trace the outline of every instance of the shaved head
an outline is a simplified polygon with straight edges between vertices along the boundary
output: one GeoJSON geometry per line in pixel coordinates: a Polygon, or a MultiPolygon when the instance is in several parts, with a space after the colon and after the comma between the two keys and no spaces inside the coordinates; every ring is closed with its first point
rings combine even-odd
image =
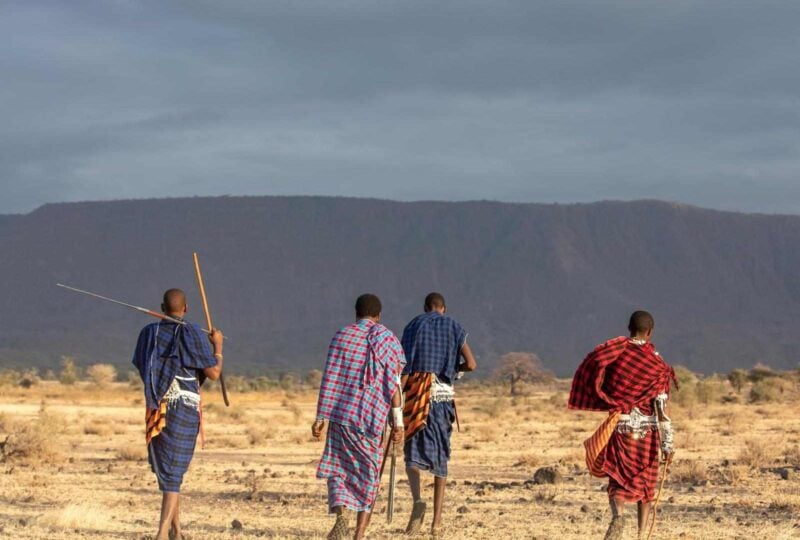
{"type": "Polygon", "coordinates": [[[424,308],[427,313],[434,310],[446,308],[445,300],[443,295],[437,292],[430,292],[426,297],[424,303],[424,308]]]}
{"type": "Polygon", "coordinates": [[[186,306],[186,294],[180,289],[173,288],[166,291],[163,297],[162,310],[166,313],[184,313],[186,306]]]}
{"type": "Polygon", "coordinates": [[[631,315],[628,328],[632,336],[645,334],[653,330],[655,325],[653,316],[648,311],[636,311],[631,315]]]}

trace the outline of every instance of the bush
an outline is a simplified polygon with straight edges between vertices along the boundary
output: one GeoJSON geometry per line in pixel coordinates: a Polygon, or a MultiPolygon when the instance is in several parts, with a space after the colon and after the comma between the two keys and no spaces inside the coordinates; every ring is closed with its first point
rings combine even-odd
{"type": "Polygon", "coordinates": [[[750,391],[750,402],[755,403],[775,402],[785,399],[790,389],[795,385],[792,381],[783,379],[778,377],[763,379],[753,384],[750,391]]]}
{"type": "Polygon", "coordinates": [[[748,375],[746,371],[741,369],[735,369],[728,374],[728,380],[733,388],[737,393],[741,393],[744,386],[748,381],[748,375]]]}
{"type": "Polygon", "coordinates": [[[16,386],[19,381],[21,376],[19,372],[9,369],[4,369],[0,374],[0,387],[5,386],[16,386]]]}
{"type": "Polygon", "coordinates": [[[760,469],[772,463],[772,454],[769,445],[762,441],[753,439],[745,441],[745,447],[740,451],[739,460],[740,463],[747,466],[752,469],[760,469]]]}
{"type": "Polygon", "coordinates": [[[305,381],[308,386],[313,389],[319,389],[321,384],[323,375],[322,371],[315,369],[308,371],[306,376],[305,381]]]}
{"type": "Polygon", "coordinates": [[[60,446],[59,439],[64,430],[64,419],[43,410],[35,420],[24,422],[14,422],[7,426],[9,434],[4,441],[0,442],[0,461],[19,463],[27,465],[34,465],[46,462],[51,463],[58,460],[61,456],[59,450],[60,446]]]}
{"type": "Polygon", "coordinates": [[[21,387],[27,389],[32,387],[40,382],[40,378],[37,370],[33,369],[26,372],[21,375],[17,384],[21,387]]]}
{"type": "Polygon", "coordinates": [[[116,378],[117,372],[115,367],[109,364],[93,364],[87,370],[87,376],[93,384],[100,388],[107,388],[116,378]]]}
{"type": "Polygon", "coordinates": [[[762,381],[768,379],[777,377],[779,375],[773,369],[763,364],[759,363],[749,370],[748,375],[749,380],[754,383],[762,381]]]}
{"type": "Polygon", "coordinates": [[[697,398],[701,403],[706,404],[715,403],[720,401],[725,391],[723,387],[723,383],[724,382],[715,377],[710,378],[699,381],[695,386],[695,393],[697,398]]]}
{"type": "Polygon", "coordinates": [[[74,384],[78,379],[78,371],[73,358],[64,356],[61,363],[62,369],[59,378],[60,384],[69,385],[74,384]]]}

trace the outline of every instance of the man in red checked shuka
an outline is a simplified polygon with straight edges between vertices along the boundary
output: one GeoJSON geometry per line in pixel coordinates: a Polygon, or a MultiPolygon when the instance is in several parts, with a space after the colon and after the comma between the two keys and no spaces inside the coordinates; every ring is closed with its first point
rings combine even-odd
{"type": "Polygon", "coordinates": [[[605,536],[606,540],[617,540],[622,538],[625,525],[624,503],[637,503],[639,538],[643,534],[655,496],[659,469],[659,449],[665,462],[671,460],[673,455],[673,432],[666,408],[671,381],[675,380],[674,371],[660,356],[651,342],[654,326],[653,316],[644,311],[637,311],[631,315],[629,325],[630,337],[618,337],[600,345],[584,359],[574,376],[568,406],[572,409],[609,412],[609,416],[592,436],[584,442],[587,465],[591,474],[597,477],[608,477],[608,491],[612,515],[612,520],[605,536]]]}

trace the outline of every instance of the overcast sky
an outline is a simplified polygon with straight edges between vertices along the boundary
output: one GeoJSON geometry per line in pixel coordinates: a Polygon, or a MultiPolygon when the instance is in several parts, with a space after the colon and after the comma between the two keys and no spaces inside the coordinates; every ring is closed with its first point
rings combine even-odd
{"type": "Polygon", "coordinates": [[[800,2],[740,1],[470,1],[204,0],[23,2],[0,3],[0,213],[26,212],[46,202],[147,197],[236,194],[313,194],[418,199],[567,202],[606,199],[662,198],[716,208],[800,214],[800,2]]]}

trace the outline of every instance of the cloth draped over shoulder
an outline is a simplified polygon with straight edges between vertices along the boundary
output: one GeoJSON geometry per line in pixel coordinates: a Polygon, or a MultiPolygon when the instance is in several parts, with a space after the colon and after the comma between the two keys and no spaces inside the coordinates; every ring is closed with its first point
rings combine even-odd
{"type": "Polygon", "coordinates": [[[651,343],[640,345],[633,343],[628,337],[618,337],[596,347],[581,363],[573,379],[568,405],[570,409],[629,413],[632,408],[651,401],[659,394],[669,392],[670,383],[674,378],[674,370],[660,357],[651,343]]]}
{"type": "Polygon", "coordinates": [[[405,364],[405,357],[399,341],[389,329],[368,319],[363,319],[340,330],[331,341],[319,393],[317,417],[355,429],[371,436],[383,434],[392,397],[399,386],[399,378],[405,364]]]}
{"type": "Polygon", "coordinates": [[[317,418],[329,420],[326,443],[317,471],[317,477],[328,480],[328,503],[331,511],[339,505],[354,511],[369,511],[374,503],[380,482],[380,464],[383,454],[382,439],[393,394],[399,390],[400,375],[405,364],[405,357],[399,341],[389,329],[365,318],[336,332],[330,345],[319,393],[317,418]]]}
{"type": "Polygon", "coordinates": [[[402,344],[407,360],[403,375],[418,372],[427,372],[435,374],[439,380],[447,384],[453,384],[456,378],[461,347],[466,343],[467,333],[457,321],[445,315],[433,311],[416,317],[405,327],[402,338],[402,344]]]}
{"type": "Polygon", "coordinates": [[[209,342],[197,324],[189,323],[182,325],[167,321],[146,325],[140,333],[132,362],[137,369],[144,384],[145,403],[148,409],[156,409],[168,391],[176,376],[199,379],[188,389],[198,392],[201,375],[198,371],[215,366],[216,362],[209,342]]]}
{"type": "Polygon", "coordinates": [[[133,359],[135,365],[143,381],[146,405],[145,430],[150,465],[157,478],[160,490],[167,492],[179,492],[184,475],[188,468],[194,452],[201,419],[199,387],[203,369],[217,365],[208,341],[197,325],[188,323],[184,325],[168,322],[161,322],[146,326],[140,333],[133,359]]]}
{"type": "Polygon", "coordinates": [[[467,333],[457,321],[434,310],[414,318],[404,329],[402,341],[408,362],[403,374],[407,376],[403,389],[405,398],[404,413],[405,434],[404,457],[406,465],[430,472],[439,477],[447,477],[449,459],[451,454],[450,441],[453,422],[457,419],[452,387],[457,377],[460,352],[467,340],[467,333]],[[434,389],[444,386],[448,391],[445,399],[437,399],[434,389]]]}
{"type": "Polygon", "coordinates": [[[645,439],[635,440],[617,432],[616,428],[620,415],[630,413],[635,407],[649,414],[653,411],[653,402],[659,394],[669,393],[670,385],[675,378],[674,371],[660,356],[651,343],[638,344],[626,337],[618,337],[599,345],[584,360],[574,376],[568,404],[569,409],[596,411],[606,411],[610,414],[589,439],[584,442],[587,466],[591,474],[597,477],[610,477],[609,495],[630,501],[651,500],[657,476],[658,441],[656,432],[650,433],[645,439]]]}

